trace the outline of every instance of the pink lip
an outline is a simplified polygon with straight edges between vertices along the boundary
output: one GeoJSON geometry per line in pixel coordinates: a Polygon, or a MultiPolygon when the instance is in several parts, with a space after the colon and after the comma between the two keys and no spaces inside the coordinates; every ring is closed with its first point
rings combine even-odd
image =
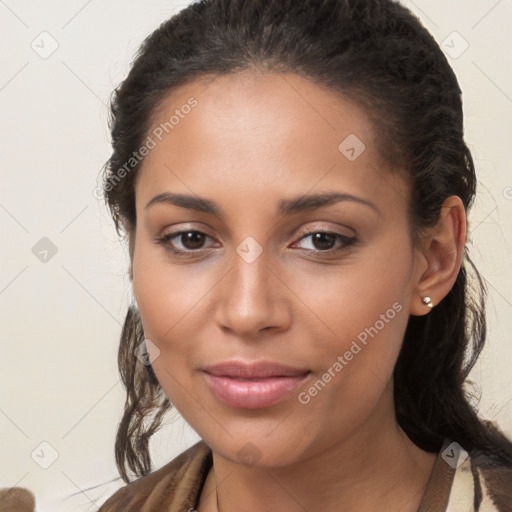
{"type": "Polygon", "coordinates": [[[263,361],[255,363],[245,363],[233,361],[228,361],[223,363],[210,366],[204,369],[207,381],[213,392],[219,400],[233,407],[250,409],[263,408],[275,404],[299,386],[307,377],[309,370],[301,369],[275,363],[263,361]]]}

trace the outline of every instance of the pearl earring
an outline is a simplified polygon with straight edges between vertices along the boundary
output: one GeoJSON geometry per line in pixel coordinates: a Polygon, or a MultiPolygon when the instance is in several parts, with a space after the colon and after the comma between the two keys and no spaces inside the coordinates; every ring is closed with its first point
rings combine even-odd
{"type": "Polygon", "coordinates": [[[430,297],[427,296],[422,298],[422,301],[427,307],[432,308],[435,306],[433,304],[430,297]]]}

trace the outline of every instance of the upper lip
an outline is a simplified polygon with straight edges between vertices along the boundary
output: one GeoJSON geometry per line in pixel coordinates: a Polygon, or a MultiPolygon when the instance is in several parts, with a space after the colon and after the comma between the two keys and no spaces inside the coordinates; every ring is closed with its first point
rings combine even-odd
{"type": "Polygon", "coordinates": [[[280,377],[305,375],[309,370],[269,361],[248,362],[238,361],[226,361],[213,365],[207,366],[204,371],[214,376],[220,376],[236,378],[263,378],[280,377]]]}

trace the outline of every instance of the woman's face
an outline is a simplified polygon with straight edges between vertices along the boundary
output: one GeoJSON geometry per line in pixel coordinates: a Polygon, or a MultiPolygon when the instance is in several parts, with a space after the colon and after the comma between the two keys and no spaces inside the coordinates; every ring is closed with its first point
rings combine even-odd
{"type": "Polygon", "coordinates": [[[358,107],[298,76],[244,72],[218,77],[207,86],[199,81],[182,87],[167,98],[149,134],[147,155],[135,186],[137,223],[132,264],[134,292],[152,355],[154,372],[171,402],[213,451],[230,460],[271,467],[305,459],[351,437],[368,435],[394,421],[391,380],[413,301],[419,301],[415,288],[427,265],[422,255],[411,247],[407,216],[408,187],[403,179],[384,168],[376,148],[370,123],[358,107]],[[328,194],[340,195],[326,202],[328,194]]]}

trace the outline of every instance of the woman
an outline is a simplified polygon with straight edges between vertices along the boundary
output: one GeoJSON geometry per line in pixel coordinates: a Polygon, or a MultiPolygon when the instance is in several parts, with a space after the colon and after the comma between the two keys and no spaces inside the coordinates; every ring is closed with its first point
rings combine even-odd
{"type": "Polygon", "coordinates": [[[105,169],[104,189],[118,232],[128,236],[135,303],[128,311],[121,338],[118,363],[128,397],[116,441],[116,461],[126,485],[107,500],[100,511],[250,511],[281,510],[512,511],[512,444],[496,426],[477,417],[463,385],[483,346],[486,332],[482,282],[466,251],[466,216],[475,195],[476,180],[472,157],[464,141],[461,94],[456,77],[431,35],[409,11],[392,0],[207,0],[191,4],[156,30],[143,44],[126,80],[115,92],[112,105],[113,153],[105,169]],[[152,474],[148,444],[172,404],[203,440],[152,474]],[[467,273],[472,268],[480,295],[472,296],[467,273]],[[130,483],[128,470],[142,477],[130,483]]]}

